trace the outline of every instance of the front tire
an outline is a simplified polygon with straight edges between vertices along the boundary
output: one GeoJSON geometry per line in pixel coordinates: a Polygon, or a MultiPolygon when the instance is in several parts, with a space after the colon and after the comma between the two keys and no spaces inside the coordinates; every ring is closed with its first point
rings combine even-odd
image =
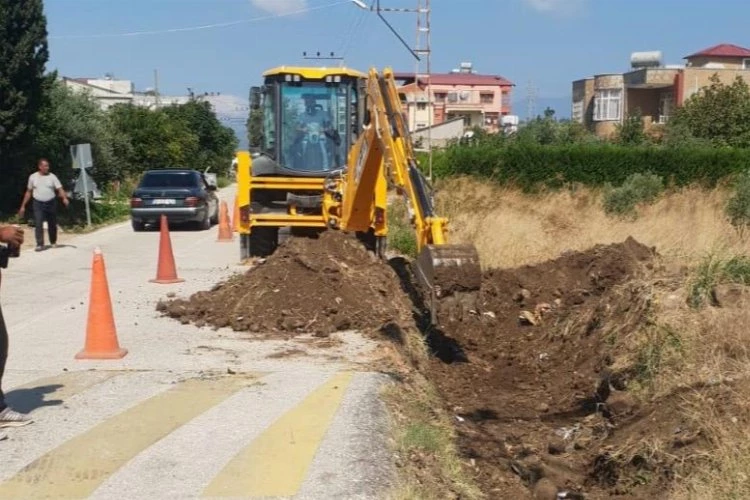
{"type": "Polygon", "coordinates": [[[277,227],[254,227],[249,235],[248,252],[250,257],[266,257],[272,254],[276,249],[278,245],[278,233],[279,231],[277,227]]]}

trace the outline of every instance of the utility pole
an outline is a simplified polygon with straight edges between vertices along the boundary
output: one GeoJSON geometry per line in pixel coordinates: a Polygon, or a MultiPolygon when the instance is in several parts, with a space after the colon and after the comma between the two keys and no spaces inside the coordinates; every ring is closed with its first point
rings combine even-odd
{"type": "Polygon", "coordinates": [[[536,89],[533,84],[533,80],[529,80],[527,87],[527,123],[534,119],[536,112],[536,89]]]}
{"type": "Polygon", "coordinates": [[[430,19],[431,13],[430,0],[417,0],[417,8],[389,8],[381,7],[381,0],[373,0],[373,5],[368,7],[364,0],[349,0],[353,4],[362,9],[375,12],[381,20],[407,49],[417,61],[415,76],[415,82],[418,88],[422,77],[426,80],[428,99],[428,119],[429,123],[428,130],[429,172],[428,179],[432,181],[432,137],[431,132],[434,108],[432,104],[431,83],[431,28],[430,19]],[[382,13],[417,13],[417,47],[411,47],[385,17],[382,13]],[[422,64],[426,65],[426,72],[422,73],[422,64]],[[426,56],[423,62],[421,56],[426,56]]]}
{"type": "Polygon", "coordinates": [[[434,118],[434,105],[431,84],[431,7],[430,0],[417,0],[417,38],[416,47],[414,52],[418,55],[424,57],[424,60],[418,59],[416,65],[416,78],[418,86],[423,77],[426,81],[428,120],[427,140],[428,156],[428,179],[432,182],[432,164],[433,160],[432,143],[432,129],[434,118]],[[423,66],[427,73],[422,71],[423,66]]]}

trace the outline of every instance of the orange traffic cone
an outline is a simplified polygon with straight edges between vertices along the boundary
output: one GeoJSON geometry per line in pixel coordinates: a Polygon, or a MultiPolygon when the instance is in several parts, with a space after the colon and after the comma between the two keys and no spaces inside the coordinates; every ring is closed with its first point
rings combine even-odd
{"type": "Polygon", "coordinates": [[[239,230],[239,224],[240,214],[237,195],[236,197],[235,195],[234,202],[234,207],[232,225],[233,232],[238,232],[239,230]]]}
{"type": "Polygon", "coordinates": [[[105,267],[102,252],[98,247],[94,250],[88,317],[85,346],[83,350],[76,354],[75,359],[121,359],[128,353],[127,349],[120,348],[117,337],[105,267]]]}
{"type": "Polygon", "coordinates": [[[178,278],[173,254],[168,226],[167,217],[164,215],[161,216],[160,239],[157,274],[156,278],[148,281],[153,283],[164,284],[171,284],[183,282],[185,280],[178,278]]]}
{"type": "Polygon", "coordinates": [[[228,215],[228,210],[226,202],[222,200],[220,207],[220,220],[218,233],[218,237],[217,241],[222,242],[231,242],[233,239],[233,235],[228,215]]]}

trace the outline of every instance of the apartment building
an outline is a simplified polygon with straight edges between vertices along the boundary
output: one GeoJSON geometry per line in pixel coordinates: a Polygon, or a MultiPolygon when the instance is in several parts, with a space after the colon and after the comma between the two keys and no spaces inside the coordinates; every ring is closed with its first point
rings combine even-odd
{"type": "Polygon", "coordinates": [[[472,63],[462,63],[459,69],[455,69],[451,73],[431,74],[429,80],[429,97],[428,92],[427,78],[422,76],[418,77],[413,73],[398,73],[394,76],[400,84],[399,91],[403,105],[407,115],[409,127],[412,131],[422,129],[429,125],[431,112],[433,126],[461,118],[465,127],[482,127],[490,131],[497,131],[503,126],[503,117],[512,114],[511,95],[514,84],[502,76],[496,75],[485,75],[474,72],[472,63]]]}
{"type": "Polygon", "coordinates": [[[684,57],[686,63],[682,65],[663,65],[661,52],[636,52],[631,55],[631,70],[624,73],[600,74],[572,82],[572,119],[578,121],[601,137],[610,136],[627,117],[640,110],[645,127],[666,123],[676,108],[681,105],[691,96],[710,83],[711,76],[716,74],[723,83],[731,84],[738,75],[750,84],[750,49],[730,44],[719,44],[684,57]]]}
{"type": "MultiPolygon", "coordinates": [[[[73,78],[63,77],[62,81],[72,90],[76,92],[87,93],[105,110],[116,104],[131,104],[151,108],[156,106],[157,97],[153,91],[136,92],[134,83],[129,80],[116,79],[110,76],[106,76],[102,78],[73,78]]],[[[169,96],[159,95],[158,100],[159,106],[166,106],[172,104],[183,104],[189,101],[189,96],[169,96]]]]}

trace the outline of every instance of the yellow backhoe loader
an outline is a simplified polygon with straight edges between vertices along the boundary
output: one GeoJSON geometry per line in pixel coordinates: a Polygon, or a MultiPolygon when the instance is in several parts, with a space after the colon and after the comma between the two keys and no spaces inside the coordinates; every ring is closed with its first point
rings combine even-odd
{"type": "Polygon", "coordinates": [[[391,188],[404,197],[416,236],[418,255],[413,270],[432,312],[432,323],[437,322],[435,303],[444,296],[477,292],[481,282],[481,270],[477,251],[472,245],[448,244],[447,220],[435,213],[430,185],[418,166],[392,71],[386,68],[381,74],[373,68],[366,74],[346,68],[279,67],[264,73],[264,86],[251,88],[251,128],[257,136],[249,151],[238,151],[236,159],[240,220],[238,228],[242,258],[269,255],[277,247],[282,229],[292,234],[333,229],[354,233],[380,257],[385,257],[388,230],[387,219],[388,192],[391,188]]]}

